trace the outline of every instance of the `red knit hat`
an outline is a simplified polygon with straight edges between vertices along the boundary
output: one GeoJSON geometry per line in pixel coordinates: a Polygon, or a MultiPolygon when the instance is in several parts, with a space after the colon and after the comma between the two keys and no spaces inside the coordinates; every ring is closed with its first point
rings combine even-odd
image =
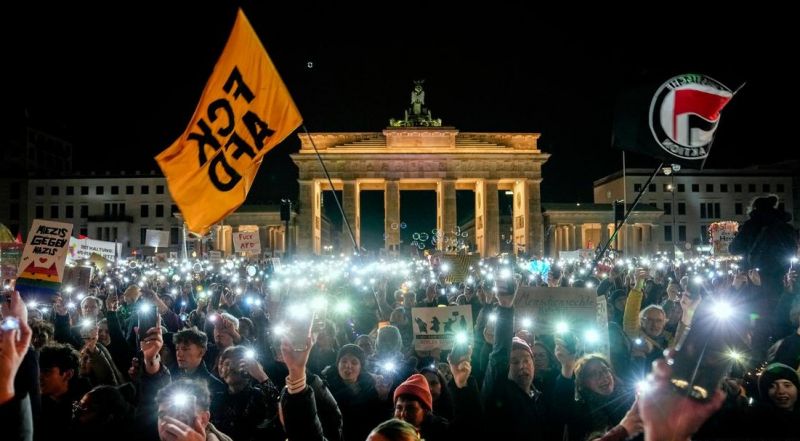
{"type": "Polygon", "coordinates": [[[432,397],[427,379],[422,374],[415,374],[411,376],[396,389],[392,400],[396,402],[399,396],[404,395],[410,395],[417,399],[428,411],[432,410],[432,397]]]}

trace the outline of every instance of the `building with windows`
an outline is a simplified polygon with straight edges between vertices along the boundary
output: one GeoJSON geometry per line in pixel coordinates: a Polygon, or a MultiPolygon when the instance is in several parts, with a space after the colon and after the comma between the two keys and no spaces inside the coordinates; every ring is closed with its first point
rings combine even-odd
{"type": "Polygon", "coordinates": [[[165,178],[152,171],[130,173],[120,172],[112,174],[111,172],[82,174],[75,173],[68,176],[31,178],[27,182],[27,212],[21,228],[24,237],[32,220],[37,218],[50,219],[73,224],[73,235],[84,235],[94,239],[121,243],[123,256],[144,247],[146,229],[170,231],[171,248],[178,249],[182,232],[182,222],[173,215],[178,210],[167,189],[165,178]]]}
{"type": "Polygon", "coordinates": [[[659,251],[670,251],[674,245],[680,249],[687,249],[693,246],[708,243],[708,227],[712,222],[728,220],[743,223],[748,217],[749,206],[756,197],[773,194],[778,197],[782,208],[791,214],[797,227],[797,207],[793,187],[796,173],[788,168],[755,167],[739,169],[674,170],[670,167],[664,167],[647,187],[643,188],[653,171],[648,169],[627,169],[624,178],[621,170],[594,182],[594,202],[607,204],[617,200],[626,199],[630,204],[641,189],[646,191],[639,202],[664,212],[655,223],[651,238],[659,251]]]}

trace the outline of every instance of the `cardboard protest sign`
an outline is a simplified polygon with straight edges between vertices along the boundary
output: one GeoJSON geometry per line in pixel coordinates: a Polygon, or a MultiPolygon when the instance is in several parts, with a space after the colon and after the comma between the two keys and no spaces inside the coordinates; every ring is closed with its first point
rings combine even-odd
{"type": "Polygon", "coordinates": [[[63,278],[69,242],[72,231],[72,224],[36,219],[33,223],[29,233],[18,269],[18,275],[16,286],[23,298],[47,296],[55,294],[59,289],[63,278]]]}
{"type": "Polygon", "coordinates": [[[520,286],[517,292],[514,305],[515,315],[515,329],[520,327],[524,320],[531,320],[533,324],[529,330],[535,334],[557,334],[560,328],[561,332],[567,331],[572,333],[582,341],[587,352],[602,352],[608,355],[608,332],[607,313],[605,297],[597,296],[593,289],[560,287],[558,288],[520,286]]]}
{"type": "Polygon", "coordinates": [[[155,230],[147,229],[146,234],[145,245],[149,247],[160,248],[164,248],[169,247],[169,236],[170,232],[168,231],[155,230]]]}
{"type": "Polygon", "coordinates": [[[91,267],[83,266],[67,266],[65,269],[62,285],[66,287],[68,286],[74,288],[75,292],[85,294],[88,292],[92,276],[93,270],[91,267]]]}
{"type": "Polygon", "coordinates": [[[13,242],[4,242],[0,244],[0,272],[2,279],[14,279],[17,275],[19,263],[23,252],[24,245],[13,242]]]}
{"type": "Polygon", "coordinates": [[[253,253],[257,254],[261,251],[259,235],[258,231],[244,232],[239,231],[232,234],[235,252],[249,253],[253,253]]]}
{"type": "Polygon", "coordinates": [[[737,235],[739,226],[738,222],[732,221],[713,222],[708,228],[710,241],[712,246],[712,254],[716,256],[726,256],[730,255],[729,251],[729,247],[735,236],[737,235]]]}
{"type": "Polygon", "coordinates": [[[467,305],[457,306],[412,308],[412,315],[414,342],[415,350],[429,350],[437,348],[448,350],[452,349],[457,332],[465,332],[469,339],[472,335],[472,315],[471,306],[467,305]]]}

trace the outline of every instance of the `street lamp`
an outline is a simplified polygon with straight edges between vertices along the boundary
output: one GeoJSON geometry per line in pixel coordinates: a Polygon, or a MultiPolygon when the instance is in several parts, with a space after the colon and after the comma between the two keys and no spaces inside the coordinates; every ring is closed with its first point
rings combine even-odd
{"type": "Polygon", "coordinates": [[[676,258],[676,249],[677,251],[676,238],[677,233],[676,224],[676,212],[677,208],[676,203],[676,199],[675,174],[682,168],[677,164],[672,164],[669,166],[662,167],[663,174],[671,177],[671,183],[666,187],[672,194],[671,212],[672,216],[672,232],[671,236],[673,248],[672,250],[673,260],[676,258]]]}

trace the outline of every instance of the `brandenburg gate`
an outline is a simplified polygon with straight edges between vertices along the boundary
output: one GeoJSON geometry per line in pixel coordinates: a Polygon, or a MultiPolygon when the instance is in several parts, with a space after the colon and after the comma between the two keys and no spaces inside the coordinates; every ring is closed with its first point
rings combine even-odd
{"type": "MultiPolygon", "coordinates": [[[[513,231],[514,249],[518,252],[541,256],[543,252],[543,220],[540,195],[541,168],[550,155],[539,150],[537,144],[539,133],[463,133],[455,128],[441,126],[441,120],[433,120],[424,105],[424,94],[419,83],[412,95],[412,106],[401,120],[390,120],[390,126],[380,132],[316,133],[300,134],[301,149],[291,157],[299,169],[299,191],[297,252],[320,254],[322,247],[321,239],[322,191],[341,191],[343,211],[353,230],[356,242],[360,249],[360,191],[365,190],[384,190],[385,236],[385,249],[396,249],[400,243],[400,229],[391,227],[400,223],[400,190],[434,190],[436,194],[436,223],[438,231],[451,232],[457,230],[456,190],[472,190],[475,194],[475,243],[481,256],[492,256],[500,253],[498,191],[513,191],[513,231]],[[332,185],[326,177],[312,145],[313,141],[330,176],[332,185]]],[[[437,248],[442,249],[444,241],[437,241],[437,248]]]]}

